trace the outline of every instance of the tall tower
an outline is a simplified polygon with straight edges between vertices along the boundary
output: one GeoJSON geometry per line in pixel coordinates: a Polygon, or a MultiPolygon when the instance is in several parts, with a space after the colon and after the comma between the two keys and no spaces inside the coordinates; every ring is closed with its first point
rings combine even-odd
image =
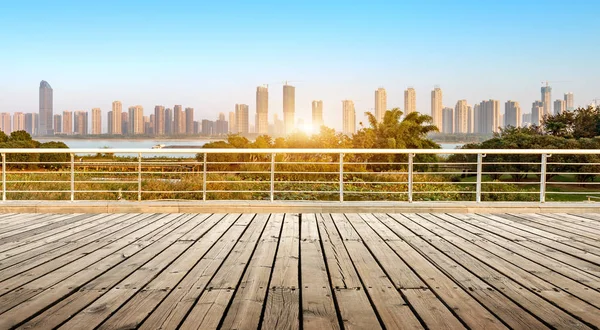
{"type": "Polygon", "coordinates": [[[434,125],[441,129],[443,124],[442,119],[442,107],[443,109],[442,100],[442,91],[439,87],[435,87],[431,94],[431,114],[433,121],[433,125],[434,125]]]}
{"type": "Polygon", "coordinates": [[[541,87],[541,97],[543,108],[543,115],[552,115],[552,111],[551,94],[552,88],[546,84],[546,86],[541,87]]]}
{"type": "Polygon", "coordinates": [[[342,100],[343,112],[343,133],[349,136],[356,132],[356,119],[354,102],[350,100],[342,100]]]}
{"type": "Polygon", "coordinates": [[[228,123],[229,129],[229,133],[235,133],[237,132],[236,117],[236,113],[234,112],[229,112],[229,125],[228,123]]]}
{"type": "Polygon", "coordinates": [[[63,111],[63,114],[62,119],[63,119],[62,130],[63,134],[72,134],[73,132],[73,113],[70,111],[63,111]]]}
{"type": "Polygon", "coordinates": [[[235,110],[236,120],[235,120],[237,128],[237,133],[244,134],[250,133],[249,132],[249,120],[248,105],[244,104],[236,104],[235,106],[235,110]]]}
{"type": "Polygon", "coordinates": [[[459,100],[456,104],[454,111],[454,133],[463,133],[461,134],[469,133],[468,106],[466,100],[459,100]]]}
{"type": "Polygon", "coordinates": [[[415,88],[407,88],[404,92],[404,114],[405,116],[411,113],[416,111],[416,93],[414,89],[415,88]]]}
{"type": "MultiPolygon", "coordinates": [[[[122,133],[122,103],[119,101],[114,101],[112,104],[112,131],[108,133],[115,135],[121,135],[122,133]]],[[[63,129],[64,131],[64,126],[63,129]]]]}
{"type": "Polygon", "coordinates": [[[4,113],[0,113],[0,130],[6,134],[6,135],[10,135],[12,131],[11,124],[11,115],[10,113],[2,112],[4,113]]]}
{"type": "Polygon", "coordinates": [[[175,133],[173,127],[173,110],[169,108],[165,109],[165,124],[164,129],[165,135],[172,135],[175,133]]]}
{"type": "Polygon", "coordinates": [[[322,100],[314,100],[316,101],[312,101],[312,124],[313,128],[316,132],[320,132],[320,127],[323,126],[323,104],[322,100]]]}
{"type": "Polygon", "coordinates": [[[143,107],[140,105],[129,107],[128,112],[129,116],[128,125],[128,135],[134,135],[144,134],[144,130],[143,107]]]}
{"type": "Polygon", "coordinates": [[[185,134],[186,128],[185,120],[185,116],[181,105],[175,105],[173,111],[174,120],[173,129],[173,133],[176,134],[185,134]]]}
{"type": "Polygon", "coordinates": [[[101,134],[101,126],[102,128],[101,121],[101,109],[99,108],[93,108],[92,111],[92,134],[99,135],[101,134]]]}
{"type": "Polygon", "coordinates": [[[508,100],[505,104],[505,126],[522,127],[522,119],[521,108],[519,102],[508,100]]]}
{"type": "Polygon", "coordinates": [[[74,133],[80,135],[87,135],[88,133],[88,112],[86,111],[75,111],[74,114],[74,133]]]}
{"type": "Polygon", "coordinates": [[[378,88],[375,92],[375,116],[377,120],[377,122],[383,122],[385,113],[387,110],[387,94],[385,89],[383,88],[378,88]]]}
{"type": "Polygon", "coordinates": [[[190,107],[186,107],[188,108],[185,108],[185,134],[190,135],[194,134],[194,109],[190,107]]]}
{"type": "Polygon", "coordinates": [[[480,121],[479,125],[480,129],[478,133],[488,134],[498,132],[501,125],[499,100],[488,100],[480,102],[479,111],[479,116],[478,120],[480,121]]]}
{"type": "Polygon", "coordinates": [[[450,107],[444,107],[442,110],[442,127],[441,132],[446,133],[454,133],[454,109],[450,107]]]}
{"type": "Polygon", "coordinates": [[[258,86],[256,92],[256,120],[255,127],[256,131],[259,135],[268,134],[268,88],[263,86],[258,86]]]}
{"type": "Polygon", "coordinates": [[[572,92],[569,92],[564,94],[564,99],[566,103],[566,109],[567,111],[571,111],[575,110],[574,103],[574,96],[572,92]]]}
{"type": "Polygon", "coordinates": [[[158,105],[156,105],[154,111],[154,134],[157,135],[164,135],[165,133],[165,110],[164,106],[158,105]]]}
{"type": "Polygon", "coordinates": [[[39,89],[39,126],[38,135],[53,135],[53,90],[49,84],[49,83],[45,81],[41,81],[39,89]]]}
{"type": "Polygon", "coordinates": [[[538,126],[542,124],[543,120],[543,102],[538,100],[532,103],[531,122],[532,125],[536,125],[538,126]]]}
{"type": "Polygon", "coordinates": [[[295,87],[290,85],[286,83],[283,87],[283,110],[285,130],[285,134],[289,134],[293,132],[295,125],[295,87]]]}
{"type": "Polygon", "coordinates": [[[558,99],[554,101],[554,114],[560,114],[565,111],[566,111],[566,101],[564,100],[558,99]]]}
{"type": "Polygon", "coordinates": [[[21,112],[15,112],[13,115],[13,123],[12,127],[13,131],[16,131],[25,130],[25,114],[21,112]]]}

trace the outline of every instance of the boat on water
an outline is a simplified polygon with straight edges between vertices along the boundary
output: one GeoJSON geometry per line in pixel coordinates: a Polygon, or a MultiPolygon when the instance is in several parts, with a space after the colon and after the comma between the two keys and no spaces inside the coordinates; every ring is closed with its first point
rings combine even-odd
{"type": "Polygon", "coordinates": [[[154,149],[161,149],[165,147],[167,145],[162,144],[159,144],[155,145],[151,148],[154,149]]]}

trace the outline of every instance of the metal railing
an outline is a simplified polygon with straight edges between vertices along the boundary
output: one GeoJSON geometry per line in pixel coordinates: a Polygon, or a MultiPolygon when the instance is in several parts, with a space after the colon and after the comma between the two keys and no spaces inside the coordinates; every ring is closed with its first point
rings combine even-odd
{"type": "Polygon", "coordinates": [[[2,200],[118,200],[156,200],[175,199],[198,200],[263,200],[268,201],[291,200],[366,201],[527,201],[544,202],[548,199],[555,201],[585,201],[590,196],[600,196],[600,150],[525,150],[503,149],[492,150],[464,149],[451,150],[437,149],[208,149],[0,149],[2,157],[2,200]]]}

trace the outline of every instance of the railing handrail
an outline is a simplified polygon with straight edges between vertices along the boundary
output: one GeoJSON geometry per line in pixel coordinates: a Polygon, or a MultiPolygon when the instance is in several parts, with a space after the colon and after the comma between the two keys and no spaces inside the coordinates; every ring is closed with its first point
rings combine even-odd
{"type": "Polygon", "coordinates": [[[600,154],[600,149],[357,149],[305,148],[270,148],[266,149],[240,148],[173,148],[160,149],[142,148],[120,148],[116,149],[96,148],[24,148],[15,149],[10,148],[0,149],[0,153],[12,154],[35,153],[41,154],[56,153],[76,154],[87,153],[109,153],[114,154],[118,153],[167,154],[198,153],[223,154],[296,154],[313,154],[317,153],[332,154],[440,154],[529,154],[537,155],[546,154],[557,154],[570,155],[577,154],[600,154]]]}

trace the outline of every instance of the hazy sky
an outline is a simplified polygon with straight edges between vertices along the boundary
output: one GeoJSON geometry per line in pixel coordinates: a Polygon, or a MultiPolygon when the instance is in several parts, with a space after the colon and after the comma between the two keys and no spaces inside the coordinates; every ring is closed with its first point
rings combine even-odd
{"type": "Polygon", "coordinates": [[[533,101],[540,98],[541,80],[554,81],[552,99],[562,98],[563,92],[574,91],[576,105],[589,104],[593,98],[600,97],[600,24],[600,1],[592,0],[430,0],[260,1],[149,1],[48,1],[4,1],[0,7],[0,111],[38,112],[38,82],[46,79],[54,88],[54,111],[83,110],[100,107],[106,114],[113,100],[122,100],[124,107],[141,103],[148,115],[157,103],[171,108],[175,103],[196,108],[196,118],[216,119],[218,112],[234,111],[234,103],[247,103],[254,114],[256,85],[270,84],[269,121],[274,113],[282,113],[282,82],[289,79],[296,88],[296,117],[310,118],[310,101],[317,98],[324,100],[325,124],[341,129],[341,99],[355,99],[358,121],[363,119],[362,113],[374,107],[374,90],[381,86],[388,90],[388,107],[403,106],[403,90],[410,85],[416,89],[418,111],[430,114],[430,92],[434,85],[441,85],[444,105],[453,107],[458,99],[466,99],[472,104],[491,98],[504,102],[509,99],[520,101],[523,112],[529,112],[533,101]]]}

